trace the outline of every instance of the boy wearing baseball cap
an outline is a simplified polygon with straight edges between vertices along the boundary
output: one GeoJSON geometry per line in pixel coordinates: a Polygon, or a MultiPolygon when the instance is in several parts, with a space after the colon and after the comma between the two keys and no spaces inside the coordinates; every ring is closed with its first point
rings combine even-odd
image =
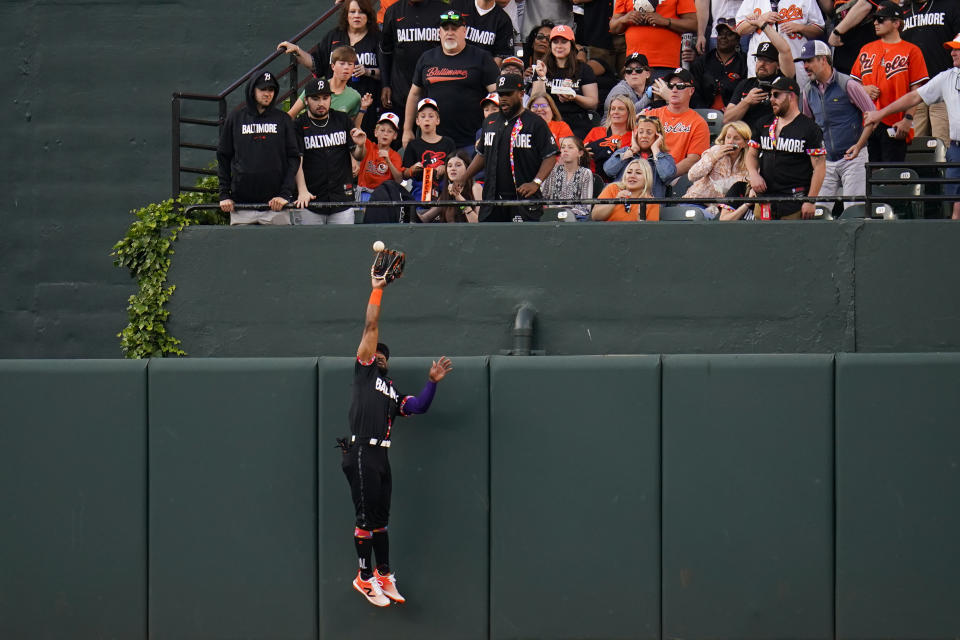
{"type": "Polygon", "coordinates": [[[445,171],[446,159],[455,153],[457,148],[453,139],[440,135],[437,131],[440,121],[440,112],[436,101],[430,98],[423,98],[418,102],[415,121],[419,131],[417,137],[409,142],[404,150],[403,161],[403,178],[414,178],[412,193],[415,199],[422,199],[422,182],[425,169],[432,169],[435,186],[445,171]]]}
{"type": "Polygon", "coordinates": [[[402,161],[398,153],[391,147],[398,136],[400,128],[400,121],[398,116],[391,112],[385,112],[380,117],[374,129],[375,143],[368,139],[365,144],[365,154],[362,160],[357,180],[358,184],[358,201],[366,201],[370,199],[370,195],[375,188],[387,180],[392,179],[400,182],[404,179],[402,174],[403,168],[402,161]]]}

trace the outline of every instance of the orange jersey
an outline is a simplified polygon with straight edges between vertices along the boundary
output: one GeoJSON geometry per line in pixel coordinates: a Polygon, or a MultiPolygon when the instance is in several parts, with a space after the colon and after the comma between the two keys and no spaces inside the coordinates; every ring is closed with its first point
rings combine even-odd
{"type": "MultiPolygon", "coordinates": [[[[357,184],[362,187],[373,189],[393,177],[386,164],[387,160],[379,156],[378,145],[367,138],[365,145],[365,153],[357,179],[357,184]]],[[[388,157],[390,161],[398,170],[402,171],[402,162],[398,153],[390,148],[388,157]]]]}
{"type": "Polygon", "coordinates": [[[560,139],[564,137],[572,137],[574,135],[568,124],[562,120],[552,120],[547,123],[549,128],[554,137],[556,143],[559,145],[560,139]]]}
{"type": "Polygon", "coordinates": [[[665,106],[660,108],[643,111],[647,115],[656,116],[663,126],[665,141],[674,160],[679,163],[690,154],[702,154],[711,144],[709,128],[705,120],[695,111],[690,109],[680,114],[675,114],[665,106]]]}
{"type": "MultiPolygon", "coordinates": [[[[646,56],[651,67],[668,67],[675,68],[680,66],[681,35],[667,28],[632,24],[626,27],[624,34],[626,41],[626,54],[641,53],[646,56]]],[[[696,13],[695,0],[660,0],[655,10],[661,16],[676,20],[681,14],[696,13]]],[[[625,14],[634,10],[634,0],[615,0],[613,14],[625,14]]]]}
{"type": "MultiPolygon", "coordinates": [[[[640,204],[631,204],[629,211],[621,204],[617,204],[607,221],[639,221],[640,204]]],[[[616,183],[612,183],[607,185],[597,197],[600,199],[612,199],[617,198],[620,190],[616,183]]],[[[646,211],[646,221],[659,221],[659,205],[653,204],[645,205],[646,211]]]]}
{"type": "MultiPolygon", "coordinates": [[[[877,108],[881,109],[908,93],[920,83],[928,79],[927,68],[921,51],[917,46],[905,41],[894,43],[885,43],[881,40],[875,40],[862,47],[851,71],[851,76],[860,80],[865,85],[874,85],[880,89],[880,96],[874,101],[877,108]]],[[[901,111],[884,118],[882,123],[891,126],[904,118],[901,111]]],[[[912,131],[907,142],[912,138],[912,131]]]]}

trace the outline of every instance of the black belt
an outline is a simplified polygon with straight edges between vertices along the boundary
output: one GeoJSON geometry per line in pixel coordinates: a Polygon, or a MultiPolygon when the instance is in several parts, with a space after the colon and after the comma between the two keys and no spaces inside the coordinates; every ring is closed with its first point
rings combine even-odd
{"type": "Polygon", "coordinates": [[[390,439],[367,438],[359,437],[353,434],[350,439],[350,443],[352,444],[358,441],[369,446],[378,446],[388,448],[392,445],[390,439]]]}

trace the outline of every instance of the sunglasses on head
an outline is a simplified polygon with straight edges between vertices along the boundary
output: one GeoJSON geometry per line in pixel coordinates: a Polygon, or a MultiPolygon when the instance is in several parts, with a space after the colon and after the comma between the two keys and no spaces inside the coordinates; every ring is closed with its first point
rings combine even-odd
{"type": "Polygon", "coordinates": [[[693,85],[685,82],[677,82],[673,83],[668,83],[667,85],[669,89],[674,90],[683,90],[687,88],[693,87],[693,85]]]}
{"type": "Polygon", "coordinates": [[[637,123],[644,122],[651,122],[659,124],[659,118],[655,116],[645,115],[639,115],[636,119],[637,123]]]}
{"type": "Polygon", "coordinates": [[[624,69],[624,74],[638,74],[642,73],[646,71],[646,69],[642,67],[629,67],[624,69]]]}

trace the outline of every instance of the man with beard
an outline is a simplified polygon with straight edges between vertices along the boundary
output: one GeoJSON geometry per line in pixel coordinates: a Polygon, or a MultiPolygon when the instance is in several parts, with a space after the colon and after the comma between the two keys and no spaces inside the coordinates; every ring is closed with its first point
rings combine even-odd
{"type": "Polygon", "coordinates": [[[482,112],[475,107],[483,97],[494,90],[499,70],[489,53],[466,42],[466,21],[461,13],[454,11],[448,11],[440,16],[439,23],[441,47],[425,52],[417,62],[407,100],[402,145],[406,146],[415,137],[413,128],[420,100],[430,98],[436,102],[439,111],[444,114],[438,130],[439,134],[453,139],[457,147],[472,153],[476,131],[482,119],[482,112]]]}
{"type": "MultiPolygon", "coordinates": [[[[483,199],[488,200],[498,199],[503,200],[532,199],[539,193],[541,184],[548,176],[556,163],[558,150],[556,143],[546,123],[541,117],[523,108],[523,77],[513,73],[501,75],[497,82],[500,111],[484,120],[476,155],[467,170],[464,183],[474,177],[480,170],[484,170],[486,179],[483,188],[483,199]]],[[[517,206],[487,206],[482,207],[479,216],[481,222],[537,221],[542,215],[541,205],[517,206]]]]}
{"type": "Polygon", "coordinates": [[[293,123],[287,115],[274,107],[280,85],[272,73],[265,71],[251,78],[247,84],[246,102],[228,115],[223,126],[217,150],[218,170],[220,189],[220,210],[230,214],[231,225],[252,224],[290,224],[290,215],[282,210],[292,200],[296,175],[300,160],[293,123]],[[235,201],[251,204],[269,202],[270,211],[236,210],[235,201]]]}
{"type": "Polygon", "coordinates": [[[812,219],[815,212],[815,198],[819,193],[825,177],[826,164],[822,133],[816,122],[800,113],[798,106],[800,90],[794,79],[779,77],[772,84],[770,96],[773,118],[754,130],[746,158],[750,185],[758,195],[792,196],[796,201],[784,201],[761,205],[760,219],[812,219]]]}
{"type": "Polygon", "coordinates": [[[349,413],[351,435],[348,441],[338,440],[343,449],[342,469],[350,485],[356,515],[354,540],[360,568],[352,586],[377,607],[388,606],[392,601],[402,603],[406,601],[397,590],[395,577],[389,562],[389,540],[387,531],[392,491],[392,476],[388,457],[393,421],[398,417],[426,413],[432,403],[437,385],[453,368],[446,355],[433,362],[428,374],[428,381],[418,396],[404,395],[396,391],[388,372],[389,347],[379,341],[379,320],[383,293],[387,283],[386,279],[371,277],[372,290],[366,310],[364,328],[355,363],[351,405],[349,413]],[[371,562],[376,554],[376,566],[371,562]]]}
{"type": "Polygon", "coordinates": [[[770,84],[778,77],[793,77],[796,69],[791,49],[782,36],[769,24],[761,24],[763,29],[769,40],[760,44],[755,54],[755,62],[756,76],[741,81],[733,91],[723,118],[724,124],[740,120],[745,121],[752,129],[772,117],[772,110],[769,99],[770,84]]]}
{"type": "Polygon", "coordinates": [[[347,114],[331,109],[331,83],[323,78],[310,80],[305,89],[307,112],[300,115],[296,121],[297,139],[303,158],[301,167],[297,174],[298,197],[297,206],[301,208],[295,216],[297,222],[303,224],[352,224],[354,220],[353,208],[349,208],[334,212],[315,213],[304,209],[312,202],[342,202],[354,199],[354,190],[351,159],[351,147],[354,159],[361,160],[365,149],[366,136],[347,114]]]}

